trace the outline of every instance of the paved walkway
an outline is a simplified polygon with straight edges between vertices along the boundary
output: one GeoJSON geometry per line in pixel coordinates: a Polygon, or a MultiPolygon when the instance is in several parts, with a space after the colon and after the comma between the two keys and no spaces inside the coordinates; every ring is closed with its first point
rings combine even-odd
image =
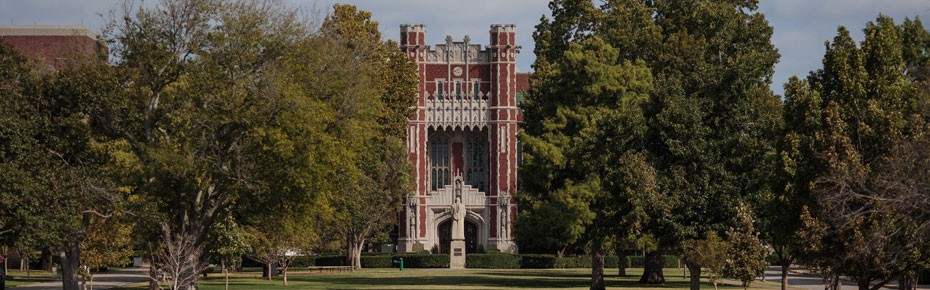
{"type": "MultiPolygon", "coordinates": [[[[108,289],[133,283],[148,281],[148,268],[126,268],[124,269],[112,269],[106,272],[94,275],[93,289],[108,289]]],[[[37,283],[11,288],[9,289],[24,290],[55,290],[63,288],[60,280],[52,282],[37,283]]]]}
{"type": "MultiPolygon", "coordinates": [[[[789,287],[810,290],[823,290],[824,288],[823,281],[817,273],[811,274],[809,270],[794,267],[789,269],[788,280],[789,287]]],[[[778,282],[781,278],[781,267],[770,267],[766,269],[765,274],[766,281],[773,281],[778,282]]],[[[847,279],[842,279],[842,289],[859,289],[856,283],[847,279]]],[[[884,289],[898,289],[896,282],[893,281],[882,288],[884,289]]],[[[917,290],[930,290],[930,285],[918,285],[917,290]]]]}

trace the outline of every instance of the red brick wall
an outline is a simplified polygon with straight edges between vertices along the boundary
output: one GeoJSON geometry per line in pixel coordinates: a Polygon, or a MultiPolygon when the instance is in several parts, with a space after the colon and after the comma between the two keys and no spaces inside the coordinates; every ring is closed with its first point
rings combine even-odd
{"type": "Polygon", "coordinates": [[[106,46],[100,45],[93,39],[83,36],[0,36],[0,41],[9,44],[20,53],[30,59],[56,67],[60,68],[73,63],[75,59],[86,58],[96,59],[106,61],[106,57],[108,53],[106,46]]]}

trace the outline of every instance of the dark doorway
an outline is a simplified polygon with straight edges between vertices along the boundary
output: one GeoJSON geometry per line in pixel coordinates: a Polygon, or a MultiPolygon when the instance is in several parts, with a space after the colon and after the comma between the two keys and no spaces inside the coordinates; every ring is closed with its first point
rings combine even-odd
{"type": "MultiPolygon", "coordinates": [[[[451,238],[451,226],[452,218],[439,225],[438,229],[439,239],[439,249],[442,254],[450,254],[451,238]]],[[[466,219],[465,224],[465,231],[466,253],[475,253],[477,250],[478,240],[477,242],[478,233],[476,225],[466,219]]]]}

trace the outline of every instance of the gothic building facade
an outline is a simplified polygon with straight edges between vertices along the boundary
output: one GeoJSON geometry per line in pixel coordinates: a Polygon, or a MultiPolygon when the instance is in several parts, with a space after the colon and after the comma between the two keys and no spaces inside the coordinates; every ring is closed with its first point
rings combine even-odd
{"type": "Polygon", "coordinates": [[[517,208],[513,198],[517,191],[518,142],[517,137],[523,115],[516,102],[527,86],[527,75],[518,73],[515,59],[521,48],[515,42],[515,25],[491,25],[490,30],[490,45],[473,44],[467,35],[460,41],[455,41],[448,35],[444,44],[429,46],[425,43],[426,30],[424,25],[401,25],[400,48],[417,64],[419,80],[419,96],[415,112],[410,118],[407,140],[409,158],[415,168],[416,182],[415,191],[407,198],[398,229],[398,251],[432,250],[435,246],[441,253],[448,253],[451,225],[451,206],[458,196],[466,206],[465,235],[467,252],[475,252],[479,247],[513,253],[517,252],[513,231],[517,208]]]}

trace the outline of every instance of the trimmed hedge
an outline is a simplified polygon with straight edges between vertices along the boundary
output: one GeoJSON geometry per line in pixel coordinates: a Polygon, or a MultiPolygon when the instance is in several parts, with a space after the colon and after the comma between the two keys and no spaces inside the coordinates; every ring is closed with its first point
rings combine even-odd
{"type": "MultiPolygon", "coordinates": [[[[640,268],[644,267],[644,256],[627,256],[627,268],[640,268]]],[[[678,261],[679,257],[672,255],[663,255],[662,258],[664,267],[669,268],[678,267],[678,261]]]]}
{"type": "Polygon", "coordinates": [[[475,268],[498,269],[517,269],[521,267],[522,257],[518,255],[495,253],[490,254],[467,254],[466,259],[466,268],[475,268]]]}
{"type": "Polygon", "coordinates": [[[527,255],[522,255],[521,268],[530,269],[544,269],[555,268],[557,261],[557,257],[553,255],[545,254],[525,254],[527,255]]]}
{"type": "MultiPolygon", "coordinates": [[[[519,255],[491,252],[484,254],[467,254],[466,259],[466,268],[505,269],[515,269],[519,268],[530,269],[565,268],[591,268],[591,256],[583,256],[558,258],[553,255],[545,254],[531,254],[519,255]]],[[[404,257],[405,268],[449,268],[450,258],[448,254],[400,253],[371,253],[362,255],[361,264],[363,268],[393,268],[398,267],[393,261],[404,257]]],[[[347,266],[345,255],[301,256],[294,260],[290,268],[299,268],[311,266],[347,266]]],[[[628,268],[643,268],[643,256],[627,256],[625,261],[628,268]]],[[[664,267],[670,268],[678,266],[678,257],[671,255],[662,255],[664,267]]],[[[605,268],[618,268],[619,257],[615,256],[605,256],[605,268]]]]}
{"type": "Polygon", "coordinates": [[[394,256],[386,255],[362,255],[360,258],[361,268],[390,268],[393,266],[392,261],[394,256]]]}
{"type": "Polygon", "coordinates": [[[346,262],[346,256],[342,255],[329,255],[325,256],[316,256],[314,266],[349,266],[346,262]]]}
{"type": "Polygon", "coordinates": [[[299,256],[301,257],[296,257],[292,262],[289,268],[304,268],[315,265],[315,258],[317,257],[307,256],[299,256]]]}
{"type": "Polygon", "coordinates": [[[392,257],[393,259],[404,258],[405,268],[448,268],[450,265],[450,256],[446,254],[397,254],[392,257]]]}

